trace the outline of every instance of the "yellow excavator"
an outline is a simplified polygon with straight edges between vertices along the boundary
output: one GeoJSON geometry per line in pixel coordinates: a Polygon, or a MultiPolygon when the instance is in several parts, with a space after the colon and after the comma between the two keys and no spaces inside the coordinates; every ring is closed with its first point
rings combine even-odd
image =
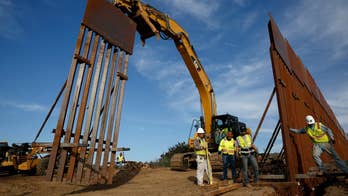
{"type": "Polygon", "coordinates": [[[8,175],[20,173],[25,174],[34,175],[32,174],[40,175],[44,175],[48,162],[49,151],[50,147],[46,147],[36,143],[28,144],[30,143],[14,144],[11,146],[8,145],[8,142],[0,142],[0,174],[4,174],[8,175]]]}
{"type": "MultiPolygon", "coordinates": [[[[217,115],[216,106],[216,102],[213,88],[209,79],[201,64],[193,47],[190,42],[188,34],[178,23],[165,14],[149,5],[145,4],[139,0],[114,0],[113,4],[134,21],[137,25],[137,29],[143,44],[145,44],[145,40],[154,36],[165,40],[172,39],[174,42],[176,47],[184,61],[199,92],[202,110],[203,112],[202,117],[198,120],[194,121],[195,128],[201,127],[205,130],[208,143],[209,152],[216,152],[211,154],[211,164],[213,169],[220,169],[222,165],[221,157],[217,155],[218,142],[223,138],[223,129],[228,129],[234,131],[234,137],[238,137],[240,127],[246,125],[243,123],[238,121],[237,117],[227,114],[221,115],[217,115]]],[[[171,159],[171,168],[180,170],[194,167],[195,163],[193,152],[175,154],[171,159]]],[[[189,139],[188,143],[191,148],[193,147],[193,142],[196,136],[195,134],[194,137],[189,139]]]]}

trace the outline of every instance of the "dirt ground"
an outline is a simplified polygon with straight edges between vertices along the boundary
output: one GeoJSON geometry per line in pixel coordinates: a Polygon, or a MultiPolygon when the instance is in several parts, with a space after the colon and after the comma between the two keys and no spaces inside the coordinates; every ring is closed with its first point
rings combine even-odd
{"type": "MultiPolygon", "coordinates": [[[[202,195],[212,190],[211,187],[198,187],[195,183],[195,172],[194,170],[182,172],[172,171],[167,168],[142,168],[142,169],[127,176],[122,175],[118,176],[116,175],[114,179],[117,183],[110,185],[104,185],[86,186],[63,183],[45,181],[44,177],[40,176],[23,176],[19,175],[13,176],[0,176],[0,195],[82,195],[128,195],[132,196],[155,195],[202,195]]],[[[224,194],[225,196],[234,195],[276,195],[276,191],[271,187],[264,186],[266,187],[254,187],[250,188],[242,187],[224,194]]],[[[332,193],[347,194],[344,192],[338,192],[333,189],[329,191],[332,193]]],[[[214,180],[217,182],[220,180],[216,179],[214,180]]]]}
{"type": "MultiPolygon", "coordinates": [[[[211,190],[209,187],[198,187],[195,183],[195,170],[185,172],[173,171],[167,168],[158,168],[154,169],[150,168],[143,168],[134,175],[120,177],[119,182],[112,185],[106,185],[86,186],[63,183],[45,181],[44,177],[40,176],[23,176],[19,175],[13,176],[0,176],[0,195],[73,195],[129,195],[133,196],[154,195],[202,195],[211,190]]],[[[256,187],[250,188],[243,187],[224,195],[275,195],[274,189],[269,187],[256,187]]]]}

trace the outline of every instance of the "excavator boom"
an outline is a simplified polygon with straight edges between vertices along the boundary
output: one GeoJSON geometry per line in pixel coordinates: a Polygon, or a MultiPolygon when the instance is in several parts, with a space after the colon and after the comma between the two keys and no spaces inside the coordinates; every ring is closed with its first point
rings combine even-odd
{"type": "Polygon", "coordinates": [[[139,0],[115,0],[113,3],[137,24],[137,30],[140,35],[141,39],[144,45],[146,39],[155,36],[159,38],[167,39],[171,38],[174,42],[188,69],[199,92],[203,114],[204,122],[203,127],[206,132],[207,139],[211,142],[212,126],[212,117],[216,115],[216,103],[213,88],[209,79],[201,64],[193,47],[190,42],[188,34],[181,26],[167,15],[152,7],[143,3],[139,0]]]}

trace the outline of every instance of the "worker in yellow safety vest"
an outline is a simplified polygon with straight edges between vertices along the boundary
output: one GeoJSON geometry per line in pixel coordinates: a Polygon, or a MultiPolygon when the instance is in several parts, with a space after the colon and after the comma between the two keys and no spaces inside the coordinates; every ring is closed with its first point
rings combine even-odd
{"type": "Polygon", "coordinates": [[[325,151],[335,160],[336,164],[344,173],[348,174],[348,168],[344,161],[341,160],[339,156],[336,152],[333,146],[335,142],[334,136],[331,130],[323,124],[319,122],[315,122],[315,120],[312,115],[307,115],[305,118],[307,125],[307,126],[303,128],[298,130],[299,129],[290,128],[290,131],[297,134],[301,134],[305,133],[309,136],[313,143],[313,147],[312,152],[313,158],[320,170],[319,175],[322,175],[327,172],[326,168],[324,166],[320,157],[321,153],[325,151]]]}
{"type": "Polygon", "coordinates": [[[208,145],[204,137],[204,132],[203,128],[198,128],[197,132],[197,136],[198,136],[194,142],[194,148],[196,156],[197,170],[197,175],[196,173],[197,180],[197,184],[200,186],[204,186],[203,181],[204,174],[205,172],[208,177],[210,171],[208,171],[207,153],[208,145]]]}
{"type": "Polygon", "coordinates": [[[254,183],[258,183],[258,177],[259,173],[258,170],[258,166],[256,158],[257,149],[255,145],[253,144],[251,136],[251,131],[249,127],[248,130],[245,126],[241,126],[240,129],[240,134],[237,138],[237,145],[238,153],[240,156],[242,160],[243,185],[249,187],[251,187],[251,186],[249,182],[248,171],[248,163],[250,162],[253,169],[254,179],[254,183]]]}
{"type": "Polygon", "coordinates": [[[235,146],[235,141],[233,138],[233,133],[232,131],[228,131],[227,134],[227,136],[223,139],[221,141],[218,148],[218,153],[221,154],[222,154],[223,166],[223,175],[222,180],[226,180],[228,175],[228,166],[230,165],[232,172],[232,180],[233,182],[236,178],[235,158],[236,147],[235,146]]]}
{"type": "Polygon", "coordinates": [[[117,163],[121,166],[123,166],[125,162],[125,160],[123,152],[120,152],[119,156],[117,158],[117,163]]]}

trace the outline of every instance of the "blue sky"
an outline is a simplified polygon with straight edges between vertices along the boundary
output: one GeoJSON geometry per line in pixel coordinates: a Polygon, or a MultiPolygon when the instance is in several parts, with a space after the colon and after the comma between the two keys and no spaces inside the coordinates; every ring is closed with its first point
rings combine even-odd
{"type": "MultiPolygon", "coordinates": [[[[348,2],[344,0],[312,0],[279,2],[274,0],[267,1],[245,0],[179,0],[163,1],[149,0],[145,1],[174,18],[189,34],[192,43],[213,85],[216,95],[218,113],[229,113],[237,116],[254,130],[262,113],[273,87],[273,81],[269,50],[269,41],[267,29],[268,13],[271,12],[284,36],[289,40],[294,49],[311,72],[344,129],[348,130],[348,41],[348,27],[347,23],[348,13],[348,2]]],[[[11,142],[32,142],[39,127],[67,76],[78,31],[85,7],[85,1],[53,0],[20,1],[8,0],[0,0],[0,139],[11,142]]],[[[133,55],[130,59],[129,80],[126,84],[125,99],[119,139],[119,146],[131,147],[131,151],[126,153],[127,159],[146,161],[154,160],[169,147],[180,141],[187,141],[192,119],[200,116],[199,95],[183,62],[172,41],[149,39],[143,48],[137,36],[133,55]]],[[[256,143],[263,150],[278,118],[276,104],[273,103],[256,143]]],[[[53,136],[50,132],[56,125],[59,107],[56,108],[39,141],[52,141],[53,136]]],[[[279,140],[274,148],[279,149],[281,145],[279,140]]]]}

